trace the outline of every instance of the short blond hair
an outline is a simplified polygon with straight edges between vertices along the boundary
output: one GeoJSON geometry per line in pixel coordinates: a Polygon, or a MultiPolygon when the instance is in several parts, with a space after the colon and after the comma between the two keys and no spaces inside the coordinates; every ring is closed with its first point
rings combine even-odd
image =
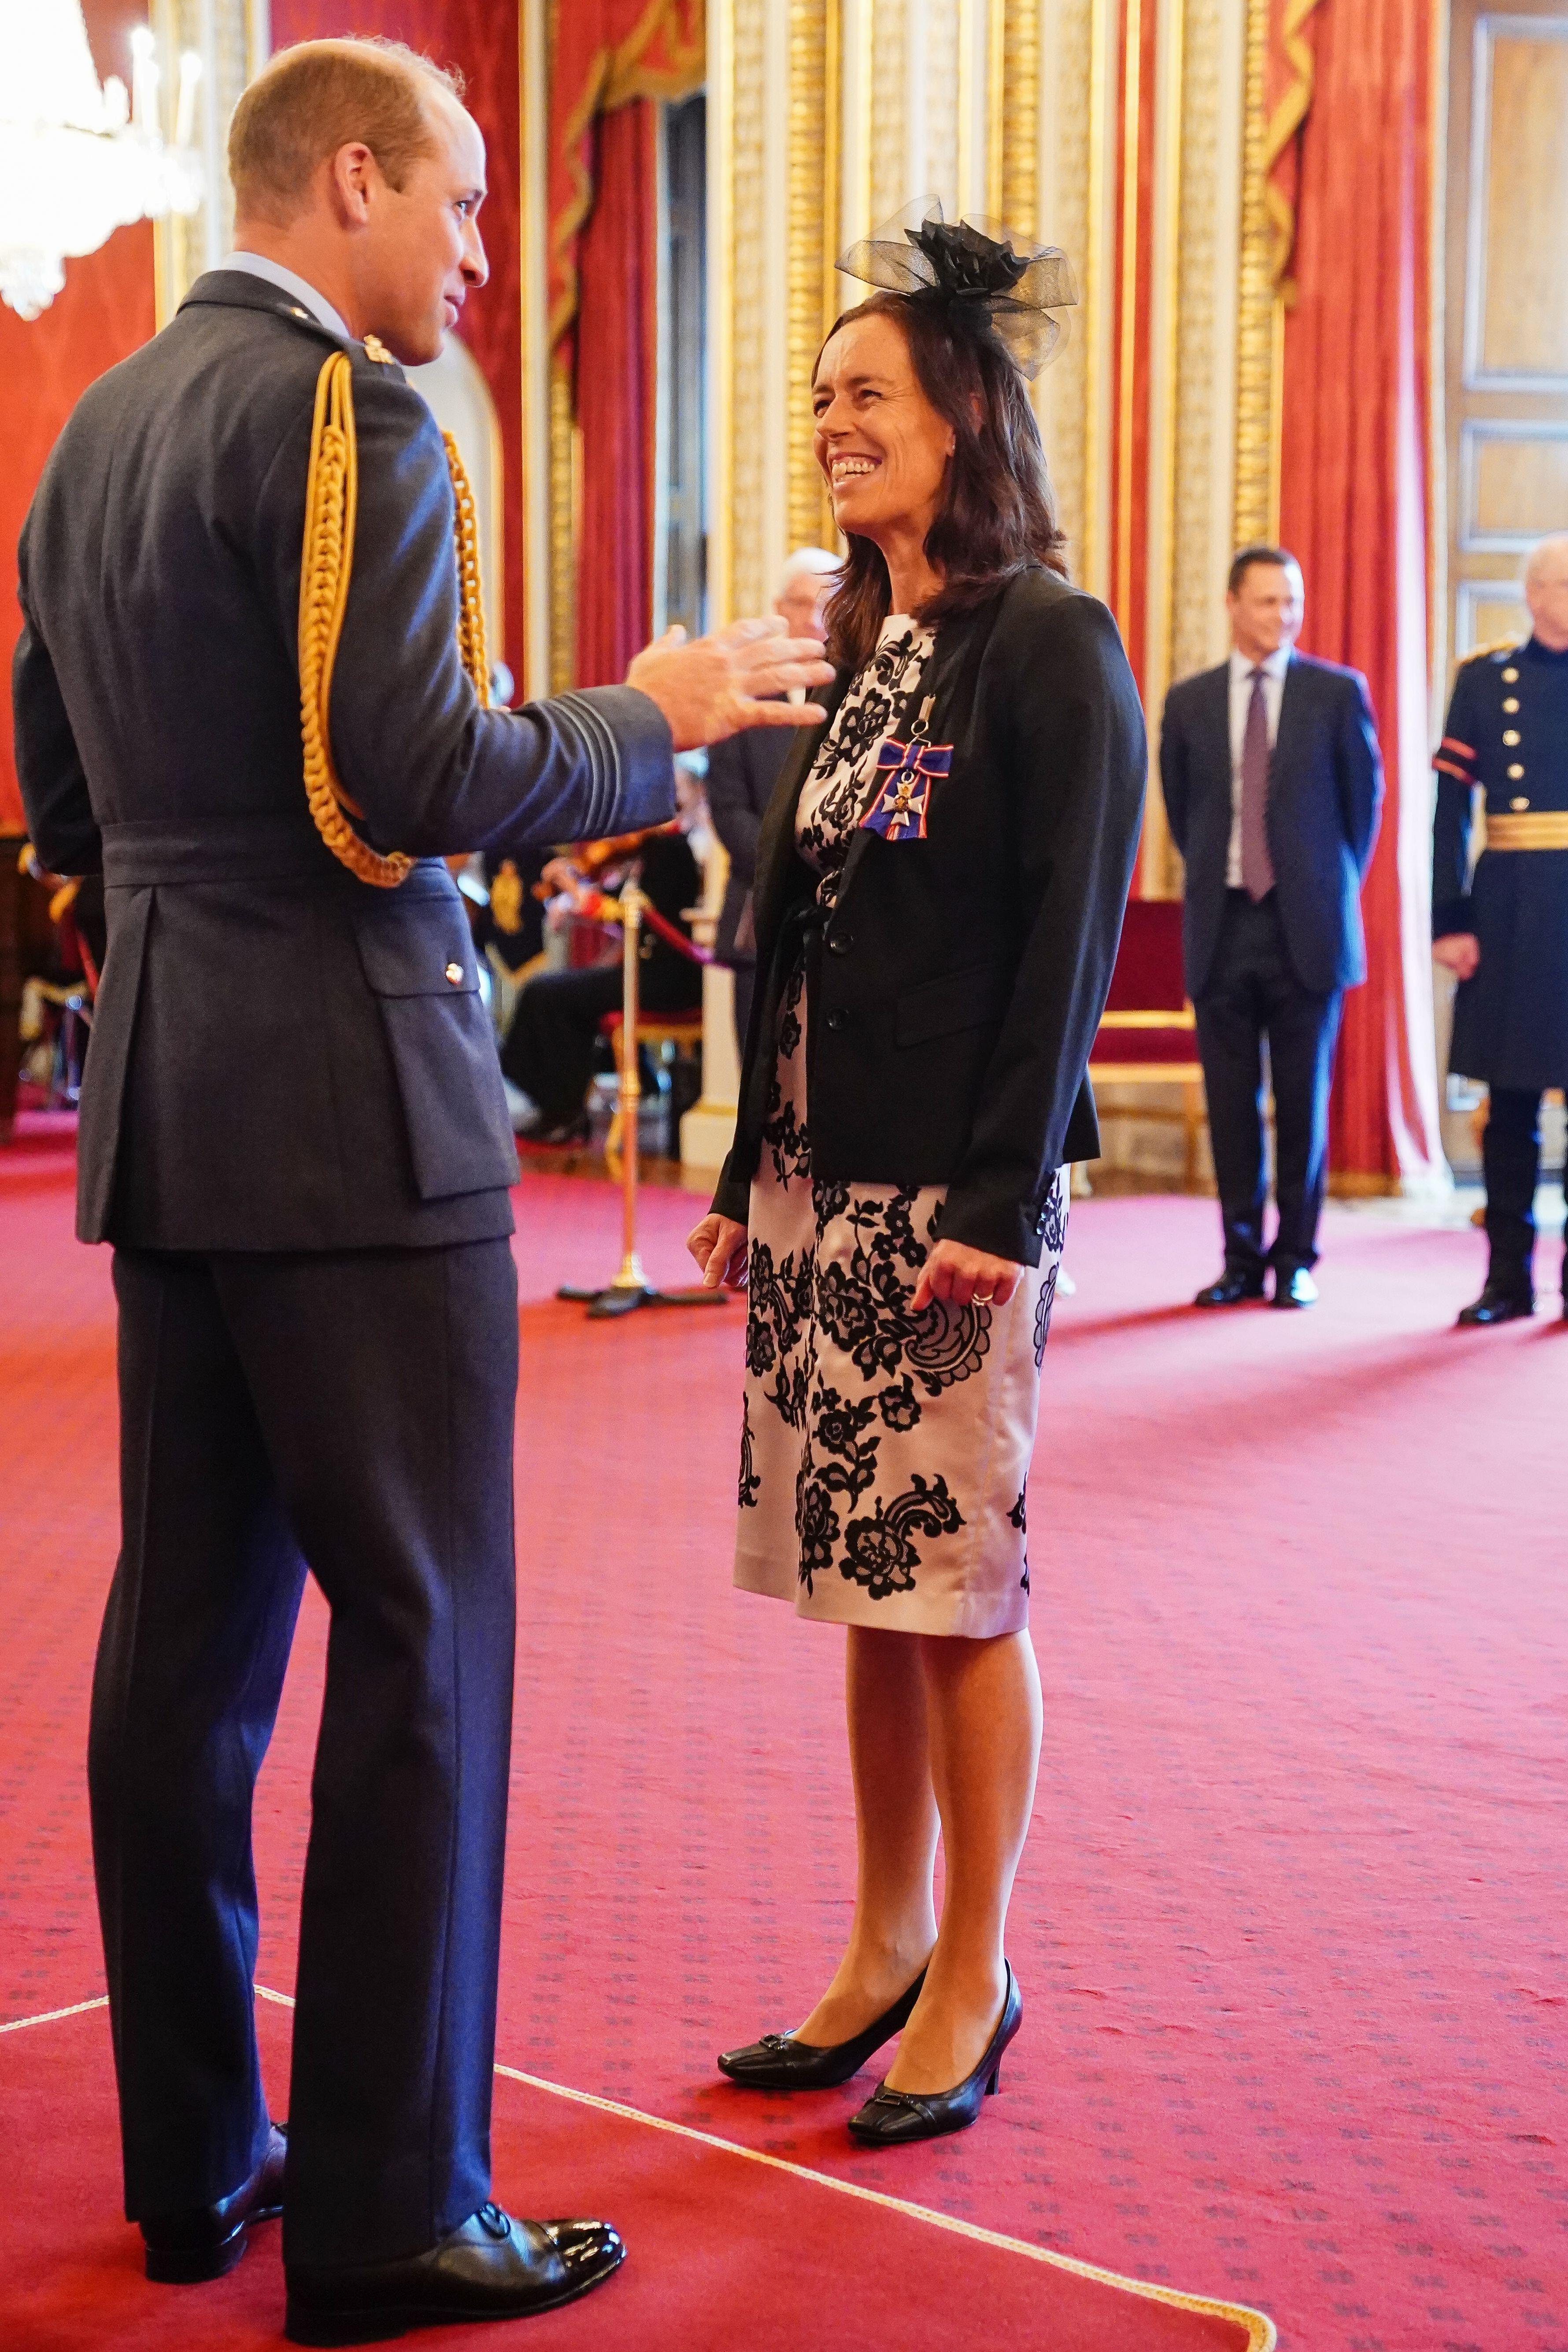
{"type": "Polygon", "coordinates": [[[318,165],[347,143],[360,141],[370,150],[388,184],[401,190],[414,163],[435,150],[425,99],[436,88],[460,100],[466,85],[456,68],[442,68],[400,42],[367,37],[303,42],[279,52],[243,92],[231,121],[226,148],[238,215],[286,226],[306,203],[318,165]]]}

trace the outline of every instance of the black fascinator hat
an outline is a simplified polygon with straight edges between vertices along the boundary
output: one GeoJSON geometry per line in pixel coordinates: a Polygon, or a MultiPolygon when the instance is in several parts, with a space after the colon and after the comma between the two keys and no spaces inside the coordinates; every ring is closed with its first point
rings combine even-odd
{"type": "Polygon", "coordinates": [[[1075,305],[1078,299],[1071,266],[1061,248],[1026,244],[1002,223],[987,220],[948,222],[939,199],[924,198],[909,205],[868,238],[852,245],[836,265],[842,273],[914,300],[948,307],[957,318],[986,323],[997,335],[1024,375],[1031,380],[1055,350],[1063,329],[1054,311],[1075,305]]]}

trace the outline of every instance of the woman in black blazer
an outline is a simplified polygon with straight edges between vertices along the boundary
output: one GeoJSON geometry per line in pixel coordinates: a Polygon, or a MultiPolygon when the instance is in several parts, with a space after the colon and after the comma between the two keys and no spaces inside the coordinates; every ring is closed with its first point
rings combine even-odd
{"type": "Polygon", "coordinates": [[[773,2089],[842,2083],[901,2029],[893,2067],[849,2126],[861,2140],[894,2145],[972,2123],[1022,2013],[1002,1943],[1006,1907],[1031,1810],[1040,1732],[1039,1682],[1026,1628],[1026,1491],[1042,1360],[1067,1217],[1066,1163],[1099,1149],[1085,1067],[1107,993],[1137,841],[1147,756],[1138,698],[1110,614],[1066,583],[1042,451],[1019,361],[1055,331],[1045,306],[1072,297],[1059,255],[1018,255],[938,215],[848,257],[860,275],[916,290],[878,294],[837,322],[813,375],[816,452],[851,551],[828,614],[831,655],[847,675],[782,774],[760,839],[755,902],[758,971],[735,1140],[710,1213],[690,1238],[707,1281],[750,1287],[736,1581],[847,1628],[847,1697],[860,1854],[854,1928],[837,1976],[801,2027],[720,2058],[735,2081],[773,2089]],[[931,1891],[938,1830],[945,1846],[945,1896],[939,1935],[931,1891]]]}

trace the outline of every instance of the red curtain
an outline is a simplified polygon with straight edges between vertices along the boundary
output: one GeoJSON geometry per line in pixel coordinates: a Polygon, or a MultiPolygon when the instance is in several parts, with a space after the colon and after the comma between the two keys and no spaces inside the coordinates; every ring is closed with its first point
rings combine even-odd
{"type": "Polygon", "coordinates": [[[1435,86],[1429,0],[1321,0],[1306,28],[1316,56],[1316,90],[1300,137],[1294,306],[1287,314],[1284,352],[1281,539],[1301,560],[1308,592],[1303,648],[1353,666],[1368,677],[1389,782],[1382,831],[1363,896],[1370,971],[1366,985],[1348,994],[1331,1127],[1335,1171],[1389,1181],[1440,1164],[1432,1022],[1429,925],[1427,458],[1430,431],[1429,213],[1435,86]]]}
{"type": "Polygon", "coordinates": [[[576,606],[575,679],[583,687],[619,682],[651,631],[655,401],[657,361],[656,262],[658,128],[654,105],[640,100],[600,118],[595,127],[595,200],[581,245],[581,286],[576,333],[576,414],[581,437],[582,493],[576,606]]]}
{"type": "Polygon", "coordinates": [[[705,0],[568,0],[556,13],[551,57],[548,188],[549,236],[549,328],[552,348],[571,330],[578,307],[579,244],[595,202],[595,121],[636,99],[679,98],[699,89],[704,79],[706,48],[705,0]]]}

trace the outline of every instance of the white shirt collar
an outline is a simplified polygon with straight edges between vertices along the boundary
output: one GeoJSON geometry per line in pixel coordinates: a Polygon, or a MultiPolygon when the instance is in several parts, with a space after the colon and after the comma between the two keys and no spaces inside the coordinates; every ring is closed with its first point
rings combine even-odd
{"type": "Polygon", "coordinates": [[[308,310],[325,330],[347,343],[354,340],[342,316],[319,290],[293,271],[268,257],[236,248],[219,267],[249,274],[279,289],[308,310]]]}
{"type": "Polygon", "coordinates": [[[1258,665],[1233,647],[1229,657],[1230,676],[1232,685],[1250,677],[1254,667],[1259,668],[1266,678],[1276,681],[1283,681],[1292,653],[1292,647],[1285,644],[1258,665]]]}

